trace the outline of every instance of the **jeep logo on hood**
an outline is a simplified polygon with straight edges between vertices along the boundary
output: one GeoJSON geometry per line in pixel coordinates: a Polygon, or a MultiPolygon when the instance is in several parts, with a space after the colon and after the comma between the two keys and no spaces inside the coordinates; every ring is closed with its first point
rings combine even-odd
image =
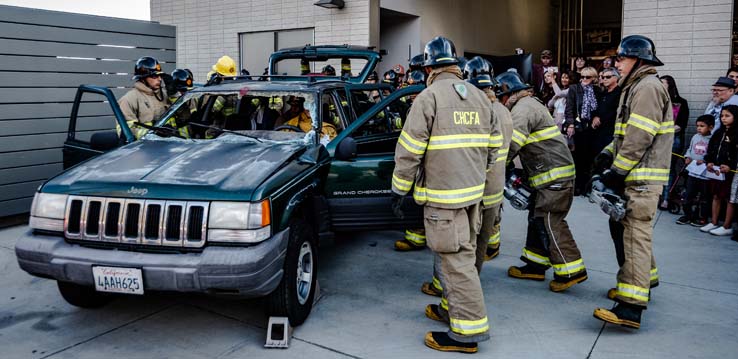
{"type": "Polygon", "coordinates": [[[144,188],[138,188],[131,186],[131,188],[127,190],[127,193],[130,194],[144,196],[148,193],[148,189],[144,188]]]}

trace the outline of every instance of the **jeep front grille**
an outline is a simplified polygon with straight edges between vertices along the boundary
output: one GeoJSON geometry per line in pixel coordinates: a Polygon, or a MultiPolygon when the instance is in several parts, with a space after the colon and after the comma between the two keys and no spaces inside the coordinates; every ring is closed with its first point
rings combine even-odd
{"type": "Polygon", "coordinates": [[[206,240],[206,224],[209,202],[149,200],[77,196],[69,196],[64,225],[65,236],[70,239],[120,243],[183,247],[202,247],[206,240]]]}

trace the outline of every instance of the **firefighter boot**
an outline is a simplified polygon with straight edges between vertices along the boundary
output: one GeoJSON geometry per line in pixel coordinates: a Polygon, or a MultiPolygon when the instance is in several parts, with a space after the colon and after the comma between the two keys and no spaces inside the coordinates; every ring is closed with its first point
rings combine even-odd
{"type": "Polygon", "coordinates": [[[430,319],[448,324],[449,323],[448,314],[444,315],[444,310],[437,304],[428,304],[425,309],[425,315],[430,319]]]}
{"type": "Polygon", "coordinates": [[[459,342],[449,337],[449,335],[445,332],[428,332],[425,336],[425,342],[426,346],[439,351],[467,353],[475,353],[478,351],[478,347],[477,343],[469,343],[459,342]]]}
{"type": "Polygon", "coordinates": [[[395,250],[404,252],[409,251],[421,250],[425,248],[425,237],[424,230],[405,230],[404,239],[397,240],[394,245],[395,250]]]}
{"type": "Polygon", "coordinates": [[[560,292],[565,290],[571,287],[576,284],[586,281],[588,279],[587,274],[585,269],[575,275],[568,278],[555,276],[549,285],[550,290],[554,292],[560,292]]]}
{"type": "Polygon", "coordinates": [[[484,261],[489,261],[493,259],[499,255],[499,247],[495,248],[492,248],[488,246],[486,249],[484,261]]]}
{"type": "Polygon", "coordinates": [[[421,291],[425,294],[432,296],[438,297],[442,297],[441,296],[443,292],[434,286],[432,283],[428,282],[424,282],[421,287],[421,291]]]}
{"type": "Polygon", "coordinates": [[[626,303],[619,303],[611,310],[600,308],[595,309],[593,316],[598,319],[602,320],[606,322],[632,328],[639,329],[640,327],[642,308],[638,306],[631,305],[626,303]]]}
{"type": "Polygon", "coordinates": [[[508,276],[515,278],[522,279],[528,279],[537,281],[541,281],[545,280],[545,270],[539,269],[535,267],[530,264],[527,264],[521,267],[513,266],[509,267],[508,272],[508,276]]]}

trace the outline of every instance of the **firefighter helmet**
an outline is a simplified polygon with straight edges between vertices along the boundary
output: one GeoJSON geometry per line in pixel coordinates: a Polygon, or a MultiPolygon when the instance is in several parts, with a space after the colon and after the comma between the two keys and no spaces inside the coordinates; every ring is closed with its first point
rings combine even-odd
{"type": "Polygon", "coordinates": [[[226,55],[219,58],[215,65],[212,66],[212,70],[222,76],[237,76],[236,64],[234,60],[230,57],[226,55]]]}
{"type": "Polygon", "coordinates": [[[174,89],[178,91],[187,91],[193,87],[193,79],[190,72],[185,69],[175,69],[171,74],[173,82],[174,89]]]}
{"type": "Polygon", "coordinates": [[[425,73],[421,70],[415,70],[408,73],[407,84],[410,85],[424,85],[426,80],[425,73]]]}
{"type": "Polygon", "coordinates": [[[464,79],[478,88],[484,88],[493,86],[492,78],[493,74],[492,68],[488,61],[479,56],[477,56],[466,62],[466,63],[463,69],[463,75],[464,79]]]}
{"type": "Polygon", "coordinates": [[[523,90],[530,89],[531,87],[523,82],[520,76],[517,72],[508,70],[495,78],[497,85],[495,92],[498,97],[511,94],[523,90]]]}
{"type": "Polygon", "coordinates": [[[138,59],[135,64],[133,80],[141,80],[147,77],[155,76],[159,76],[162,74],[161,67],[160,63],[156,59],[152,57],[146,56],[138,59]]]}
{"type": "Polygon", "coordinates": [[[399,84],[399,78],[398,74],[394,71],[393,70],[389,70],[384,73],[382,83],[387,83],[391,85],[396,88],[399,84]]]}
{"type": "Polygon", "coordinates": [[[334,67],[329,64],[327,65],[326,65],[322,68],[321,73],[322,74],[326,76],[336,76],[336,71],[334,67]]]}
{"type": "Polygon", "coordinates": [[[452,41],[442,36],[438,36],[431,40],[425,45],[424,54],[424,62],[423,66],[428,67],[434,67],[452,65],[458,63],[455,47],[452,41]]]}
{"type": "Polygon", "coordinates": [[[650,38],[640,35],[630,35],[622,39],[617,50],[617,56],[636,58],[640,59],[651,65],[658,66],[664,65],[656,56],[655,46],[653,42],[650,38]]]}
{"type": "Polygon", "coordinates": [[[409,72],[420,70],[422,69],[424,61],[424,56],[423,54],[419,54],[412,57],[409,62],[409,72]]]}

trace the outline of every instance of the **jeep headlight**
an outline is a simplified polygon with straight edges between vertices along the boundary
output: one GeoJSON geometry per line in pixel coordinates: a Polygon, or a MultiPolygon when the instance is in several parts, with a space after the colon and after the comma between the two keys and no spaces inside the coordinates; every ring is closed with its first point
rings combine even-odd
{"type": "Polygon", "coordinates": [[[269,200],[265,200],[257,203],[241,202],[231,202],[213,201],[210,205],[208,224],[208,242],[214,242],[237,243],[257,243],[265,240],[269,238],[271,234],[270,223],[270,205],[269,200]]]}
{"type": "Polygon", "coordinates": [[[65,214],[68,195],[45,193],[36,193],[32,202],[31,213],[29,221],[30,228],[34,229],[58,232],[63,232],[65,214]]]}

